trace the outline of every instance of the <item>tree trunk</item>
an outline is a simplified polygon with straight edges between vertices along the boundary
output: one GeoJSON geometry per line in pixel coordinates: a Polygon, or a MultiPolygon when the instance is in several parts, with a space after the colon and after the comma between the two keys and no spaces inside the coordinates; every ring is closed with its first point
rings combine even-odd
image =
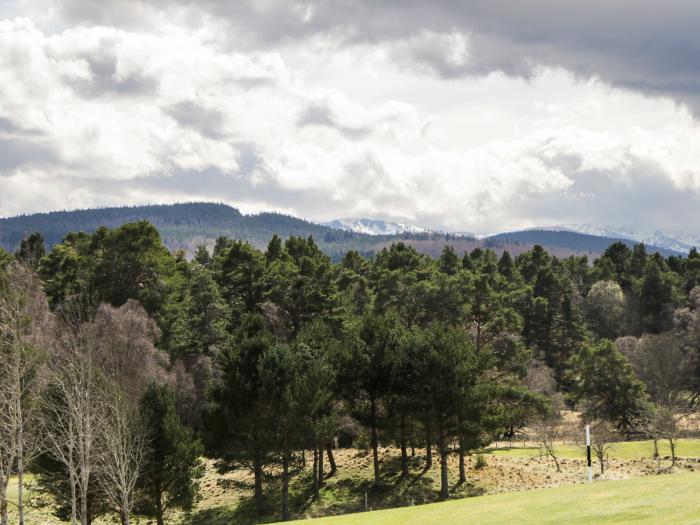
{"type": "Polygon", "coordinates": [[[88,513],[87,494],[87,485],[84,483],[82,483],[80,489],[80,502],[81,512],[80,516],[82,525],[89,525],[88,513]]]}
{"type": "Polygon", "coordinates": [[[373,462],[374,484],[375,486],[379,485],[380,481],[379,469],[378,446],[378,438],[376,426],[373,425],[371,429],[371,442],[373,457],[373,462]]]}
{"type": "Polygon", "coordinates": [[[658,439],[654,437],[653,441],[654,451],[653,456],[657,463],[657,475],[660,471],[660,455],[658,449],[658,439]]]}
{"type": "Polygon", "coordinates": [[[430,431],[429,428],[426,432],[426,463],[424,469],[427,472],[432,466],[433,461],[432,452],[432,447],[431,440],[430,431]]]}
{"type": "Polygon", "coordinates": [[[255,494],[256,512],[258,516],[261,516],[263,512],[263,489],[262,480],[263,474],[262,469],[262,465],[259,457],[256,456],[254,466],[254,483],[255,487],[254,490],[255,494]]]}
{"type": "Polygon", "coordinates": [[[409,474],[408,461],[407,447],[405,438],[401,438],[401,473],[402,477],[408,477],[409,474]]]}
{"type": "Polygon", "coordinates": [[[460,440],[459,453],[459,483],[466,483],[465,457],[465,452],[464,447],[462,442],[460,440]]]}
{"type": "Polygon", "coordinates": [[[71,487],[71,525],[77,525],[77,502],[76,483],[76,479],[72,464],[72,461],[71,461],[69,477],[71,487]]]}
{"type": "Polygon", "coordinates": [[[332,477],[337,471],[337,467],[332,449],[332,446],[329,442],[326,446],[326,451],[327,453],[330,466],[330,471],[328,475],[328,477],[332,477]]]}
{"type": "Polygon", "coordinates": [[[18,521],[19,525],[25,525],[24,512],[24,441],[23,428],[21,399],[18,395],[16,409],[19,416],[19,421],[17,433],[17,465],[18,503],[18,521]]]}
{"type": "Polygon", "coordinates": [[[676,460],[676,444],[675,440],[671,439],[668,439],[671,453],[672,463],[671,467],[675,466],[676,460]]]}
{"type": "Polygon", "coordinates": [[[440,448],[441,474],[441,481],[440,500],[444,501],[448,499],[449,495],[448,476],[448,466],[447,462],[448,456],[448,451],[446,446],[442,445],[440,448]]]}
{"type": "Polygon", "coordinates": [[[318,448],[314,443],[313,458],[313,488],[314,496],[317,500],[319,497],[319,486],[317,472],[318,474],[318,448]]]}
{"type": "Polygon", "coordinates": [[[323,446],[319,444],[318,451],[318,473],[319,487],[324,487],[324,453],[323,446]]]}
{"type": "Polygon", "coordinates": [[[289,521],[288,493],[289,477],[289,454],[288,450],[283,451],[283,456],[282,489],[282,521],[289,521]]]}
{"type": "Polygon", "coordinates": [[[374,486],[380,485],[379,467],[378,448],[377,416],[376,402],[372,401],[371,406],[371,414],[372,418],[371,431],[371,444],[373,455],[374,486]]]}
{"type": "Polygon", "coordinates": [[[415,455],[415,445],[412,444],[411,447],[411,457],[415,457],[416,453],[415,455]]]}
{"type": "Polygon", "coordinates": [[[3,495],[0,499],[0,525],[8,525],[8,511],[6,495],[3,495]]]}
{"type": "Polygon", "coordinates": [[[559,473],[561,472],[561,468],[557,457],[556,454],[550,452],[550,457],[554,460],[557,472],[559,473]]]}
{"type": "Polygon", "coordinates": [[[401,415],[400,434],[401,461],[401,467],[402,477],[406,477],[409,475],[408,464],[407,446],[406,431],[406,415],[401,415]]]}
{"type": "Polygon", "coordinates": [[[3,479],[2,486],[0,486],[0,525],[8,525],[8,504],[7,495],[9,483],[9,471],[7,476],[3,475],[3,479]]]}
{"type": "Polygon", "coordinates": [[[21,456],[17,460],[18,466],[18,476],[17,480],[18,488],[18,496],[17,494],[18,502],[18,525],[25,525],[24,514],[24,505],[23,501],[24,497],[23,494],[24,490],[23,475],[23,464],[21,456]]]}
{"type": "Polygon", "coordinates": [[[476,342],[475,340],[476,353],[479,354],[481,349],[481,323],[477,321],[476,326],[476,342]]]}
{"type": "Polygon", "coordinates": [[[156,503],[156,511],[157,525],[164,525],[164,519],[163,515],[164,513],[162,499],[162,491],[159,482],[156,492],[157,492],[156,503]]]}

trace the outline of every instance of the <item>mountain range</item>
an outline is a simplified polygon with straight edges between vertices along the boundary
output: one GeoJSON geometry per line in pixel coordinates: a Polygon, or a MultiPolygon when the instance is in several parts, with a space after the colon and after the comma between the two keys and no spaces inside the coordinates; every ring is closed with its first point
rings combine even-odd
{"type": "Polygon", "coordinates": [[[323,223],[326,226],[336,229],[372,235],[394,235],[402,233],[422,233],[428,230],[411,225],[378,219],[356,218],[344,218],[342,219],[337,219],[323,223]]]}
{"type": "MultiPolygon", "coordinates": [[[[552,241],[575,250],[596,251],[603,249],[613,242],[621,240],[630,245],[642,243],[665,254],[686,253],[694,247],[700,246],[700,236],[678,231],[672,232],[655,231],[651,232],[641,232],[628,227],[605,227],[588,224],[568,224],[554,226],[529,228],[522,230],[507,231],[490,235],[449,232],[455,235],[474,237],[478,239],[512,239],[517,242],[548,244],[552,241]],[[582,234],[578,236],[567,233],[582,234]]],[[[427,232],[432,231],[414,225],[377,219],[347,218],[330,221],[323,224],[334,228],[372,235],[427,232]]]]}
{"type": "Polygon", "coordinates": [[[572,231],[589,235],[626,239],[683,253],[687,253],[692,247],[700,247],[700,235],[695,235],[685,232],[680,231],[664,232],[659,230],[649,231],[642,231],[636,230],[630,227],[607,227],[588,224],[569,224],[539,229],[561,231],[572,231]]]}
{"type": "MultiPolygon", "coordinates": [[[[222,235],[247,241],[259,248],[264,248],[275,233],[284,239],[290,236],[313,236],[320,248],[337,261],[349,250],[355,250],[368,257],[394,242],[403,241],[423,253],[438,257],[446,244],[451,244],[459,254],[480,247],[492,248],[499,253],[506,250],[516,255],[530,249],[535,244],[540,244],[556,256],[585,255],[595,259],[613,242],[620,241],[631,247],[637,240],[615,235],[602,235],[575,231],[572,226],[532,229],[502,233],[481,238],[468,234],[431,231],[402,223],[370,219],[340,219],[323,224],[277,213],[265,213],[245,215],[227,204],[197,202],[165,205],[130,206],[41,213],[0,219],[0,246],[9,251],[14,251],[24,236],[35,231],[41,232],[49,249],[71,231],[94,231],[101,226],[114,227],[136,220],[148,220],[157,227],[167,247],[172,250],[183,250],[191,254],[200,245],[212,246],[217,238],[222,235]]],[[[647,250],[669,255],[686,253],[690,243],[676,239],[660,244],[648,243],[647,250]]]]}

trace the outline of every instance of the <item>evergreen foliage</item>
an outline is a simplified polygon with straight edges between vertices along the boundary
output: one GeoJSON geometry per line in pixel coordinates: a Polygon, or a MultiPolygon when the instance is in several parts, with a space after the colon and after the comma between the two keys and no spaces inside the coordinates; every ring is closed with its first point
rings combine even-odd
{"type": "MultiPolygon", "coordinates": [[[[143,221],[98,228],[92,233],[69,233],[42,256],[40,235],[25,239],[15,257],[23,264],[37,270],[57,320],[92,319],[102,302],[119,307],[132,300],[155,327],[151,345],[161,363],[137,372],[153,378],[138,406],[149,433],[149,447],[139,489],[138,508],[162,521],[168,507],[190,508],[195,500],[204,449],[222,471],[243,466],[253,473],[255,502],[261,516],[268,508],[268,480],[278,478],[282,495],[281,517],[291,518],[288,484],[311,451],[314,457],[310,493],[318,495],[327,476],[334,474],[332,442],[366,443],[372,454],[374,485],[382,486],[379,444],[392,443],[401,448],[402,472],[408,476],[408,447],[426,448],[426,468],[436,448],[442,468],[441,498],[448,498],[447,455],[460,454],[460,479],[465,480],[464,456],[499,436],[510,437],[550,409],[546,394],[561,393],[588,419],[605,420],[627,433],[639,432],[650,419],[650,397],[656,404],[688,403],[700,397],[700,289],[693,288],[700,270],[700,256],[692,251],[686,259],[647,253],[644,247],[613,243],[594,264],[579,256],[560,259],[538,245],[515,256],[478,247],[461,255],[448,245],[435,260],[406,242],[390,243],[370,259],[351,249],[333,261],[315,236],[281,235],[291,219],[272,215],[269,222],[281,232],[260,244],[219,236],[212,247],[199,246],[193,259],[167,249],[158,225],[143,221]],[[552,387],[540,388],[528,379],[535,369],[554,377],[552,387]],[[200,411],[196,419],[189,416],[193,405],[200,411]]],[[[42,457],[59,493],[66,493],[59,466],[42,457]]],[[[215,206],[211,211],[220,222],[242,220],[240,215],[215,206]]],[[[0,277],[13,258],[0,250],[0,277]]],[[[127,348],[137,348],[134,334],[121,334],[127,348]]],[[[99,492],[92,493],[95,513],[102,509],[99,492]]]]}

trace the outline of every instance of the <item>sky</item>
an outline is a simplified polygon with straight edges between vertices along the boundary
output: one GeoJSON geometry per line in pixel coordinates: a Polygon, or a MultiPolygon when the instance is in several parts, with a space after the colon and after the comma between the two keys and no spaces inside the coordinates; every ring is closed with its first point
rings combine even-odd
{"type": "Polygon", "coordinates": [[[319,222],[342,217],[383,218],[436,229],[483,233],[526,227],[586,223],[602,226],[700,233],[700,5],[697,1],[599,0],[578,1],[422,0],[229,1],[129,0],[0,0],[0,216],[54,210],[130,204],[206,201],[225,202],[247,213],[273,209],[319,222]]]}

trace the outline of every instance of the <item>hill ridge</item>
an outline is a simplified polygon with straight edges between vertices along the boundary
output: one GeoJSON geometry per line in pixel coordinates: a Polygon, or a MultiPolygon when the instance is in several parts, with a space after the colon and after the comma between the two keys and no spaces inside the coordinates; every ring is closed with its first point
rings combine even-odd
{"type": "MultiPolygon", "coordinates": [[[[618,238],[598,236],[576,232],[535,229],[501,233],[480,239],[467,235],[432,231],[371,234],[341,229],[277,212],[263,212],[247,215],[240,212],[237,208],[221,202],[194,201],[180,203],[132,205],[54,211],[0,218],[0,247],[13,252],[23,237],[36,231],[43,233],[48,249],[60,242],[66,234],[72,231],[92,232],[103,226],[112,228],[138,220],[148,220],[158,228],[167,247],[172,250],[182,249],[191,254],[200,245],[212,246],[216,238],[222,235],[247,241],[259,248],[264,248],[275,233],[283,238],[293,235],[307,237],[311,235],[328,255],[337,260],[350,250],[355,250],[368,257],[394,242],[403,241],[410,244],[419,251],[437,257],[446,244],[450,244],[460,253],[478,248],[491,248],[498,252],[505,250],[518,254],[539,243],[558,256],[579,255],[598,256],[612,243],[621,241],[631,247],[636,241],[618,238]]],[[[649,251],[658,251],[663,255],[678,255],[679,252],[648,245],[649,251]]]]}

